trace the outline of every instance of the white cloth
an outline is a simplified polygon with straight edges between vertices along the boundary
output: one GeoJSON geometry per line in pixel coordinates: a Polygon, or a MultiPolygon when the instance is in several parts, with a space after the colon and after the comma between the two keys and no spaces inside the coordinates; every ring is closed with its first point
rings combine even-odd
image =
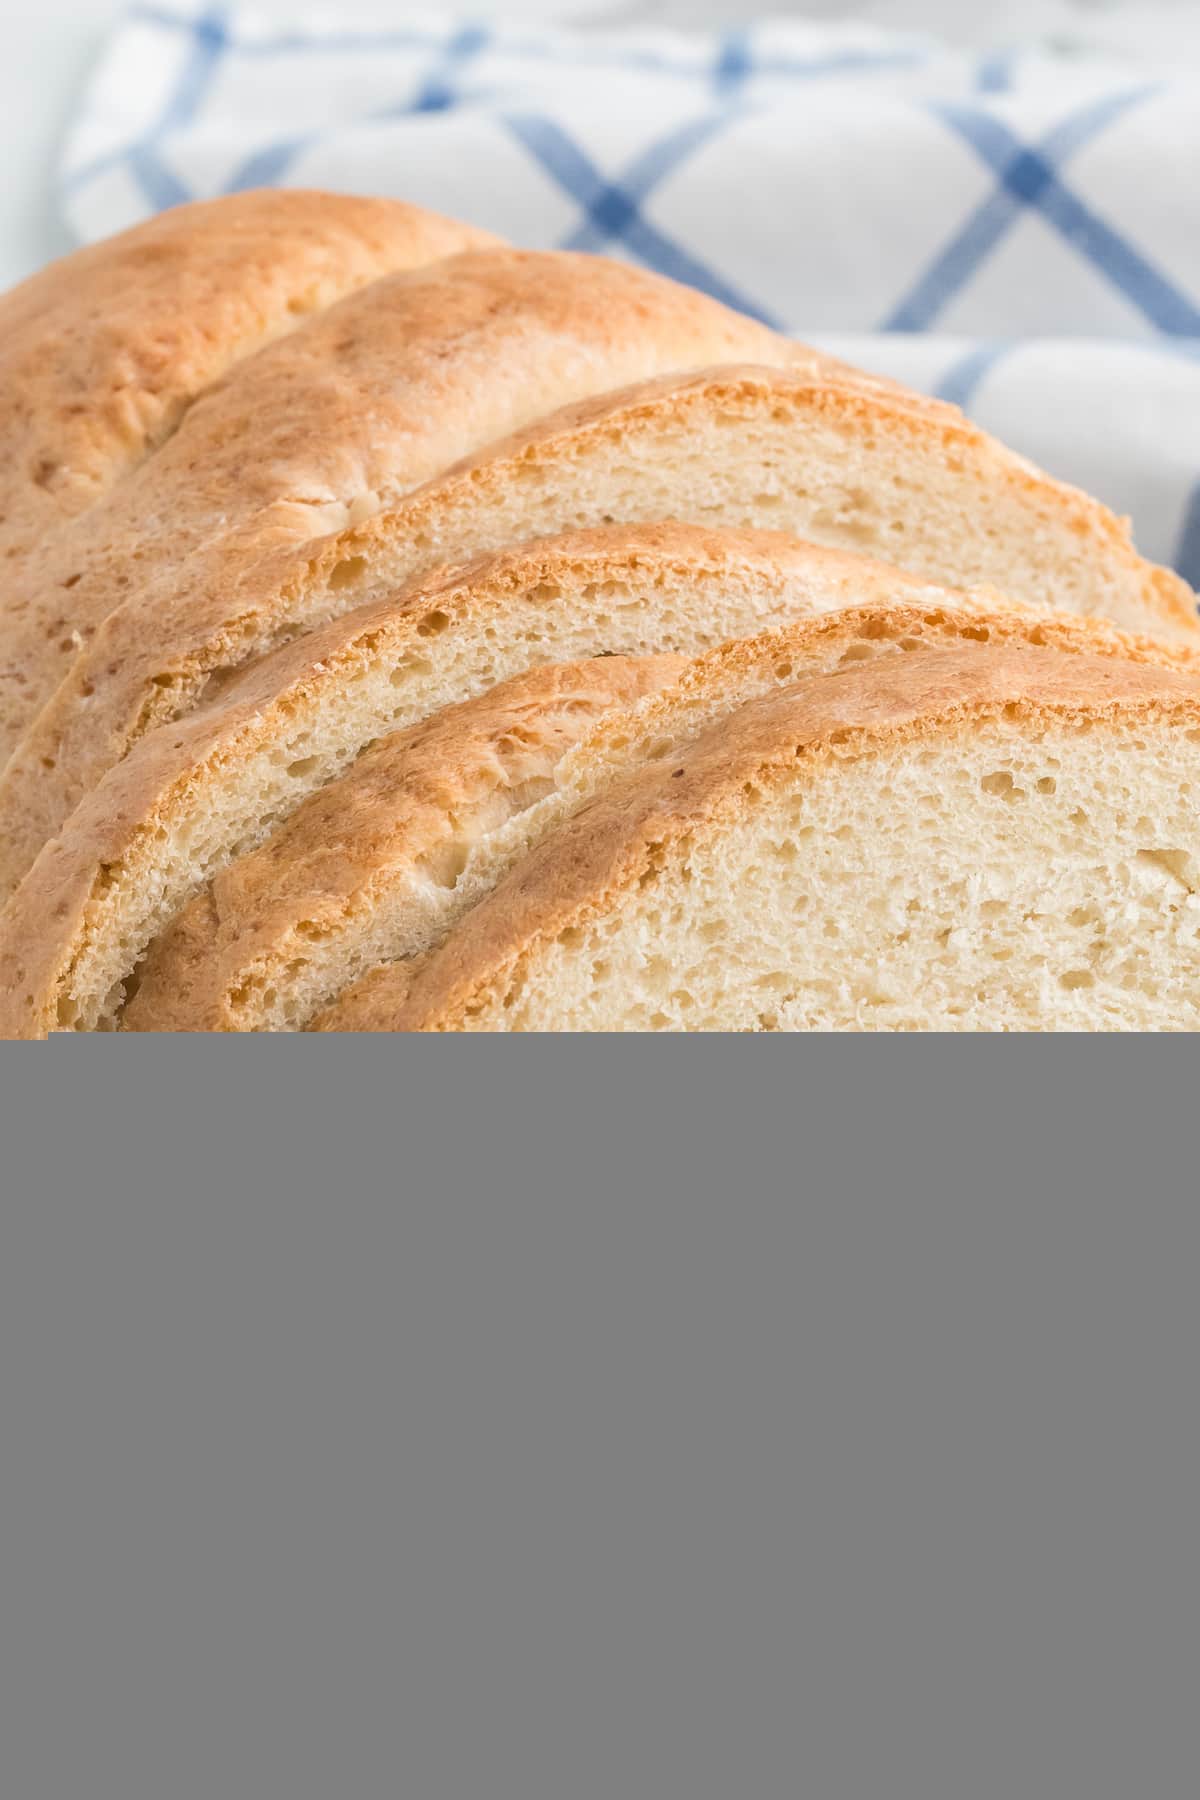
{"type": "Polygon", "coordinates": [[[1200,71],[1172,73],[1166,51],[1145,60],[1036,48],[965,54],[924,38],[788,20],[704,33],[575,31],[530,24],[481,24],[403,9],[305,16],[288,24],[234,8],[179,9],[170,0],[131,11],[94,72],[67,140],[62,169],[63,206],[77,234],[91,240],[177,201],[273,183],[393,194],[482,223],[521,244],[605,251],[689,281],[780,326],[954,399],[1033,458],[1134,516],[1142,548],[1200,581],[1200,184],[1200,71]]]}

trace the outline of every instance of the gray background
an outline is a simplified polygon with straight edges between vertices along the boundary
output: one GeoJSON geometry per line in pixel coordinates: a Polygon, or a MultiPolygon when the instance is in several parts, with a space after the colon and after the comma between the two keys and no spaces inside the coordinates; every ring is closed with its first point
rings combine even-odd
{"type": "Polygon", "coordinates": [[[1198,1338],[1194,1067],[1187,1040],[408,1041],[130,1041],[1,1047],[4,1197],[0,1213],[0,1792],[17,1800],[414,1796],[418,1800],[808,1796],[844,1800],[1193,1796],[1200,1767],[1200,1496],[1196,1476],[1198,1338]]]}

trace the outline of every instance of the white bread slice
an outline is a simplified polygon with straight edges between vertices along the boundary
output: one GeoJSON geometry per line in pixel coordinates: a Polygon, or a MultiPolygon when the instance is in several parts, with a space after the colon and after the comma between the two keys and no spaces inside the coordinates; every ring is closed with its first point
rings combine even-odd
{"type": "Polygon", "coordinates": [[[147,946],[191,895],[234,856],[260,841],[309,794],[340,774],[366,744],[538,664],[613,653],[639,656],[666,650],[692,654],[768,624],[869,599],[927,592],[909,576],[770,533],[716,534],[678,525],[604,531],[528,546],[439,578],[430,586],[338,619],[251,665],[188,718],[157,728],[105,777],[39,857],[0,918],[0,1036],[39,1035],[56,1025],[88,1028],[113,1022],[126,979],[147,946]]]}
{"type": "Polygon", "coordinates": [[[376,277],[497,241],[490,234],[397,201],[305,191],[257,190],[169,209],[123,233],[54,262],[0,298],[0,439],[7,455],[0,476],[0,546],[10,584],[20,555],[65,519],[92,506],[174,432],[191,403],[242,358],[376,277]]]}
{"type": "MultiPolygon", "coordinates": [[[[145,635],[169,603],[191,610],[202,593],[227,592],[268,553],[303,544],[394,504],[461,458],[570,402],[658,374],[744,357],[819,365],[824,360],[689,288],[607,259],[486,247],[373,280],[238,364],[186,414],[175,433],[103,500],[48,535],[6,594],[3,614],[0,755],[3,759],[113,609],[131,599],[145,635]]],[[[95,663],[85,677],[104,687],[95,663]]]]}
{"type": "Polygon", "coordinates": [[[122,1029],[193,1031],[295,1030],[374,960],[410,948],[419,921],[426,921],[426,940],[451,912],[467,848],[534,804],[550,788],[561,757],[606,712],[631,706],[675,680],[688,665],[682,656],[616,657],[541,666],[373,744],[343,777],[315,794],[259,848],[234,862],[195,897],[151,948],[121,1019],[122,1029]]]}
{"type": "Polygon", "coordinates": [[[407,979],[395,961],[427,950],[526,853],[573,811],[641,764],[669,756],[721,717],[804,676],[850,667],[885,652],[910,653],[938,644],[1012,644],[1158,661],[1163,647],[1081,619],[1043,619],[1033,612],[964,598],[952,606],[928,598],[880,602],[811,617],[722,647],[688,664],[665,691],[657,692],[673,659],[655,658],[633,710],[602,677],[614,660],[537,669],[374,744],[341,777],[310,797],[256,849],[237,859],[189,903],[148,952],[120,1021],[125,1030],[295,1030],[374,964],[393,962],[384,985],[407,979]]]}
{"type": "Polygon", "coordinates": [[[655,382],[562,411],[427,486],[393,511],[320,542],[271,554],[256,527],[258,554],[217,581],[196,577],[174,593],[138,593],[111,615],[35,723],[0,783],[0,895],[8,891],[86,792],[152,725],[184,714],[240,663],[315,622],[380,599],[440,561],[459,561],[533,537],[603,523],[675,518],[712,526],[777,527],[843,549],[860,551],[953,586],[988,582],[1041,607],[1104,616],[1127,628],[1196,642],[1194,598],[1179,578],[1138,558],[1125,527],[1095,502],[1043,475],[974,428],[955,410],[824,364],[818,368],[730,368],[655,382]]]}
{"type": "Polygon", "coordinates": [[[1121,660],[977,643],[880,658],[749,703],[667,759],[641,766],[567,819],[466,916],[438,949],[401,977],[408,990],[389,1024],[407,1030],[1180,1030],[1200,1027],[1200,681],[1176,670],[1121,660]]]}

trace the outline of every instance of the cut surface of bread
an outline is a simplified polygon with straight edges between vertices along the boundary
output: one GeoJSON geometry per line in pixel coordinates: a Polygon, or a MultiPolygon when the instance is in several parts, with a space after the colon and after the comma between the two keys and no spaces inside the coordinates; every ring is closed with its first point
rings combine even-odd
{"type": "Polygon", "coordinates": [[[662,760],[731,711],[806,676],[848,668],[885,653],[911,653],[935,645],[1019,645],[1157,661],[1174,653],[1084,620],[1060,619],[964,597],[951,605],[928,598],[871,603],[808,618],[724,646],[691,663],[662,657],[632,666],[644,671],[634,705],[615,688],[632,680],[614,660],[537,669],[374,744],[338,779],[316,792],[260,845],[222,871],[151,947],[120,1020],[123,1028],[145,1030],[294,1030],[375,964],[391,961],[390,984],[407,979],[397,961],[427,950],[527,852],[576,808],[643,763],[662,760]]]}
{"type": "Polygon", "coordinates": [[[1126,628],[1197,642],[1193,597],[1179,578],[1138,558],[1125,527],[1094,501],[1049,479],[972,427],[954,410],[835,368],[728,368],[660,381],[567,408],[427,485],[392,511],[300,549],[286,541],[275,555],[259,520],[253,529],[258,554],[215,579],[202,561],[176,592],[137,592],[108,617],[30,729],[0,783],[0,893],[8,892],[85,793],[155,723],[182,715],[231,670],[294,632],[387,595],[440,562],[456,562],[534,537],[597,524],[673,518],[711,526],[773,527],[878,558],[950,586],[986,582],[1033,604],[1108,618],[1126,628]]]}
{"type": "Polygon", "coordinates": [[[617,656],[537,668],[369,747],[342,779],[317,792],[259,849],[236,861],[188,905],[151,949],[122,1018],[123,1029],[206,1031],[294,1030],[378,958],[430,941],[453,915],[460,876],[472,845],[530,807],[550,789],[561,756],[606,712],[634,704],[677,678],[688,664],[680,655],[632,659],[617,656]]]}
{"type": "MultiPolygon", "coordinates": [[[[902,573],[770,533],[716,534],[680,525],[594,532],[525,547],[447,576],[404,597],[338,619],[252,664],[205,706],[149,735],[106,776],[40,856],[0,917],[0,1036],[39,1035],[55,1027],[111,1025],[123,998],[123,984],[150,942],[194,893],[233,857],[261,843],[308,795],[338,776],[369,743],[534,666],[612,653],[637,656],[669,651],[693,654],[767,625],[863,602],[931,592],[902,573]]],[[[955,596],[933,591],[949,607],[955,596]]]]}
{"type": "MultiPolygon", "coordinates": [[[[5,756],[107,617],[133,595],[144,633],[171,599],[188,612],[204,592],[227,591],[244,569],[275,549],[304,543],[394,504],[465,456],[572,401],[667,371],[684,371],[737,357],[822,360],[693,290],[612,260],[486,247],[381,276],[240,362],[187,411],[176,432],[103,500],[49,534],[7,593],[3,616],[4,683],[0,683],[0,757],[5,756]]],[[[105,687],[92,665],[86,679],[105,687]]]]}
{"type": "Polygon", "coordinates": [[[635,769],[552,832],[417,965],[401,972],[393,1028],[416,1030],[950,1030],[1195,1029],[1200,1023],[1200,682],[1174,668],[1004,645],[966,644],[876,659],[748,703],[672,756],[635,769]]]}
{"type": "Polygon", "coordinates": [[[11,581],[15,556],[64,519],[95,504],[120,478],[167,439],[192,401],[240,359],[379,275],[496,241],[490,234],[396,201],[301,191],[258,190],[170,209],[123,233],[57,261],[0,298],[0,435],[7,453],[0,479],[0,544],[11,581]]]}

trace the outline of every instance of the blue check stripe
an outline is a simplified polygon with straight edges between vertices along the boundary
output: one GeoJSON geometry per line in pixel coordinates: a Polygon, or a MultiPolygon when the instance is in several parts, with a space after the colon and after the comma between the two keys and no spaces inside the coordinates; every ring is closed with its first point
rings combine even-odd
{"type": "Polygon", "coordinates": [[[650,269],[695,286],[718,300],[778,328],[779,324],[762,305],[743,293],[647,220],[640,208],[655,188],[700,145],[724,129],[735,113],[725,110],[705,115],[654,143],[617,181],[606,178],[565,131],[547,118],[533,115],[510,115],[504,120],[512,134],[585,212],[585,222],[563,241],[560,248],[593,251],[615,243],[625,247],[650,269]]]}
{"type": "Polygon", "coordinates": [[[979,91],[985,93],[1004,93],[1012,90],[1020,53],[1010,49],[992,52],[981,59],[977,70],[976,83],[979,91]]]}
{"type": "Polygon", "coordinates": [[[1158,90],[1146,87],[1106,97],[1074,114],[1036,146],[1026,146],[994,115],[963,106],[936,103],[929,110],[958,133],[1000,178],[1000,186],[974,213],[885,321],[883,330],[926,331],[976,273],[1026,209],[1038,212],[1128,297],[1160,330],[1181,335],[1200,333],[1200,312],[1122,237],[1082,203],[1064,184],[1059,173],[1066,162],[1123,114],[1158,90]]]}
{"type": "Polygon", "coordinates": [[[194,197],[161,159],[157,148],[167,136],[187,125],[197,115],[230,43],[227,9],[218,6],[187,22],[188,44],[181,71],[156,123],[134,145],[100,158],[70,176],[69,186],[73,189],[126,162],[138,181],[152,207],[157,210],[188,201],[194,197]]]}
{"type": "Polygon", "coordinates": [[[719,42],[719,52],[714,72],[714,87],[720,96],[727,98],[747,81],[753,71],[752,42],[750,33],[744,29],[734,29],[725,33],[719,42]]]}
{"type": "MultiPolygon", "coordinates": [[[[442,51],[410,99],[367,116],[362,123],[383,123],[401,116],[445,111],[479,95],[469,94],[455,79],[492,44],[492,33],[478,25],[462,28],[440,47],[442,51]]],[[[247,158],[226,181],[224,192],[235,193],[283,182],[297,158],[319,145],[328,134],[322,130],[312,130],[269,145],[247,158]]]]}
{"type": "Polygon", "coordinates": [[[415,113],[447,110],[458,102],[460,95],[454,78],[492,43],[492,34],[480,26],[470,25],[457,32],[447,44],[442,57],[425,79],[416,95],[405,110],[415,113]]]}
{"type": "Polygon", "coordinates": [[[1075,114],[1038,146],[1025,146],[997,117],[969,108],[942,103],[930,109],[959,134],[1000,178],[1000,188],[976,213],[904,302],[893,312],[885,329],[926,330],[1025,210],[1036,211],[1160,330],[1172,335],[1200,334],[1200,311],[1135,248],[1085,204],[1062,181],[1059,170],[1068,159],[1127,110],[1159,90],[1144,88],[1121,95],[1110,96],[1075,114]]]}

